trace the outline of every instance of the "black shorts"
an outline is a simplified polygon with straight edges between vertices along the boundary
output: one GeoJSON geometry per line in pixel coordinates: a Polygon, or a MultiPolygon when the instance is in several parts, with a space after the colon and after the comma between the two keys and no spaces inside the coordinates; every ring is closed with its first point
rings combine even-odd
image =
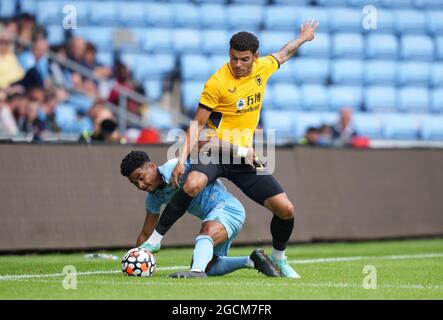
{"type": "Polygon", "coordinates": [[[236,186],[242,190],[244,194],[257,203],[261,205],[264,205],[265,200],[269,198],[284,192],[277,180],[270,174],[262,175],[264,174],[257,175],[257,169],[246,163],[238,164],[212,164],[214,163],[206,164],[199,163],[191,165],[189,172],[196,171],[205,174],[208,178],[208,185],[220,177],[224,177],[233,182],[236,186]]]}

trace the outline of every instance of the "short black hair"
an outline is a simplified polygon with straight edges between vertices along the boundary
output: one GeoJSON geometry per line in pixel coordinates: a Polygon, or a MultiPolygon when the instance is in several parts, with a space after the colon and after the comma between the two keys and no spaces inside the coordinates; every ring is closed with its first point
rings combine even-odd
{"type": "Polygon", "coordinates": [[[104,119],[100,124],[100,129],[101,133],[106,134],[108,135],[113,133],[117,128],[117,124],[114,120],[110,119],[104,119]]]}
{"type": "Polygon", "coordinates": [[[120,165],[121,173],[123,176],[127,177],[138,168],[151,161],[147,153],[143,151],[131,151],[130,153],[125,156],[120,165]]]}
{"type": "Polygon", "coordinates": [[[230,48],[235,50],[238,51],[250,51],[254,54],[258,51],[259,45],[259,41],[255,35],[251,33],[243,31],[235,34],[231,37],[230,44],[230,48]]]}

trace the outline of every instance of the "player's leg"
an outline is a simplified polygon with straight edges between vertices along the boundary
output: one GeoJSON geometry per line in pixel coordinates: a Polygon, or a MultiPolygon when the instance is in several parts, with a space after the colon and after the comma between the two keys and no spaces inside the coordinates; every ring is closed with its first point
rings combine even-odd
{"type": "Polygon", "coordinates": [[[186,212],[195,196],[202,190],[204,189],[206,185],[216,180],[221,173],[222,167],[215,164],[192,164],[185,183],[183,187],[176,192],[164,209],[155,230],[159,235],[163,236],[178,219],[186,212]]]}
{"type": "Polygon", "coordinates": [[[298,278],[299,276],[288,264],[285,254],[286,246],[291,236],[294,226],[294,216],[295,212],[294,207],[278,182],[272,175],[257,175],[254,168],[243,166],[237,166],[228,172],[228,178],[235,184],[251,199],[257,203],[265,207],[273,213],[273,216],[270,227],[273,240],[273,247],[271,255],[271,260],[278,265],[284,277],[298,278]]]}

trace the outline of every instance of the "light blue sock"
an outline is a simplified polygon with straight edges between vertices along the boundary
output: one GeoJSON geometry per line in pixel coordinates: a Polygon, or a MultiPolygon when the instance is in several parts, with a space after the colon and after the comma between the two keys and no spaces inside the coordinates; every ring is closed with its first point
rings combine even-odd
{"type": "Polygon", "coordinates": [[[211,276],[222,275],[227,274],[239,269],[245,268],[249,268],[253,267],[253,263],[248,256],[240,257],[231,257],[223,256],[218,258],[211,268],[207,274],[211,276]]]}
{"type": "Polygon", "coordinates": [[[190,271],[205,271],[207,265],[213,257],[213,252],[214,248],[213,245],[213,241],[211,237],[206,235],[198,235],[195,240],[195,245],[193,255],[193,263],[190,271]]]}

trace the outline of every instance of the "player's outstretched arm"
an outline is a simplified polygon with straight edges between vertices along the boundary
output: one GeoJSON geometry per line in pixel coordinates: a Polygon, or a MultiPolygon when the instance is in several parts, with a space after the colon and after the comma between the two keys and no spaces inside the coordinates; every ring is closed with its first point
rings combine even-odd
{"type": "Polygon", "coordinates": [[[137,239],[136,245],[137,247],[142,245],[149,238],[153,232],[158,222],[159,218],[159,214],[154,214],[147,212],[142,230],[140,234],[137,239]]]}
{"type": "Polygon", "coordinates": [[[293,56],[301,45],[306,42],[313,40],[315,36],[315,32],[318,27],[319,23],[312,20],[308,22],[303,25],[301,25],[300,34],[298,38],[288,43],[279,51],[272,54],[279,62],[281,64],[285,63],[288,60],[293,56]]]}

